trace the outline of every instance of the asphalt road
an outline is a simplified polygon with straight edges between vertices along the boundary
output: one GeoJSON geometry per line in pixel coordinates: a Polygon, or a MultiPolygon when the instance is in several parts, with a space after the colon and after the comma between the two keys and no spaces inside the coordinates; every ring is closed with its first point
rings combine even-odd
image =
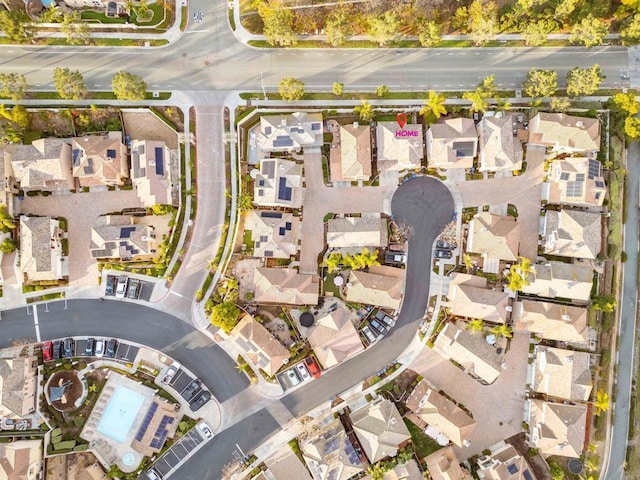
{"type": "MultiPolygon", "coordinates": [[[[187,323],[163,312],[130,303],[106,300],[102,302],[91,300],[74,300],[67,302],[68,308],[64,310],[64,302],[53,302],[48,305],[49,313],[42,305],[38,309],[38,316],[41,338],[45,340],[70,336],[93,336],[116,337],[143,344],[164,352],[186,366],[203,381],[219,401],[223,402],[243,390],[248,384],[246,377],[237,374],[233,360],[206,336],[187,323]]],[[[0,323],[0,348],[5,348],[15,341],[36,341],[36,337],[33,316],[27,314],[26,307],[2,312],[0,323]]]]}
{"type": "Polygon", "coordinates": [[[429,286],[432,262],[431,251],[433,242],[452,217],[454,210],[454,202],[448,189],[438,180],[428,177],[418,177],[400,186],[392,198],[392,212],[397,220],[413,226],[413,234],[409,243],[404,300],[396,325],[384,339],[343,365],[328,372],[305,387],[295,391],[283,398],[282,402],[294,416],[299,416],[355,385],[397,359],[411,341],[426,310],[429,296],[429,286]]]}

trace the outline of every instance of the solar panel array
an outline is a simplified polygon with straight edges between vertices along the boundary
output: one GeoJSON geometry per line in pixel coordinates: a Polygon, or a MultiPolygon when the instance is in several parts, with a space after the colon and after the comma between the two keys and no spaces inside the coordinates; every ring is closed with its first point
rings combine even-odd
{"type": "Polygon", "coordinates": [[[285,228],[288,232],[289,231],[292,229],[292,223],[290,222],[286,222],[285,224],[285,228]]]}
{"type": "Polygon", "coordinates": [[[576,178],[575,180],[579,182],[584,182],[585,178],[585,174],[583,173],[578,173],[577,175],[576,173],[576,178]]]}
{"type": "Polygon", "coordinates": [[[266,218],[282,218],[282,213],[280,212],[261,212],[261,217],[266,218]]]}
{"type": "Polygon", "coordinates": [[[293,146],[293,140],[290,136],[286,135],[282,136],[277,136],[273,143],[273,146],[277,148],[280,147],[289,147],[293,146]]]}
{"type": "Polygon", "coordinates": [[[107,158],[112,159],[114,159],[116,156],[116,150],[112,149],[107,149],[107,158]]]}
{"type": "Polygon", "coordinates": [[[518,472],[518,468],[516,464],[509,464],[507,468],[508,472],[512,475],[516,474],[518,472]]]}
{"type": "Polygon", "coordinates": [[[316,122],[317,123],[312,123],[311,127],[312,131],[316,131],[321,129],[321,124],[316,122]]]}
{"type": "Polygon", "coordinates": [[[155,159],[156,163],[155,166],[156,174],[159,175],[164,175],[164,157],[163,155],[164,151],[162,147],[155,147],[155,159]]]}
{"type": "Polygon", "coordinates": [[[173,423],[174,419],[172,416],[164,415],[156,431],[153,439],[150,444],[151,448],[160,449],[164,443],[168,434],[168,427],[173,423]]]}
{"type": "Polygon", "coordinates": [[[453,143],[453,148],[456,152],[456,157],[468,157],[473,155],[475,145],[475,141],[457,141],[453,143]]]}
{"type": "Polygon", "coordinates": [[[600,188],[604,188],[605,187],[605,183],[602,181],[599,180],[595,182],[596,187],[600,188]]]}
{"type": "Polygon", "coordinates": [[[560,180],[565,181],[569,180],[570,176],[571,175],[567,172],[562,172],[560,176],[560,180]]]}
{"type": "Polygon", "coordinates": [[[153,402],[146,414],[144,419],[135,437],[136,441],[140,442],[144,436],[153,416],[158,408],[158,403],[153,402]]]}
{"type": "Polygon", "coordinates": [[[93,160],[92,158],[88,158],[87,161],[87,166],[86,164],[83,168],[85,174],[90,174],[94,173],[93,166],[93,160]]]}
{"type": "Polygon", "coordinates": [[[79,159],[81,151],[80,149],[72,149],[72,161],[74,166],[77,166],[79,163],[79,159]]]}
{"type": "Polygon", "coordinates": [[[135,231],[136,227],[132,226],[127,226],[129,227],[122,227],[120,230],[120,238],[130,238],[131,234],[135,231]]]}
{"type": "Polygon", "coordinates": [[[601,167],[600,163],[596,160],[589,160],[588,165],[588,178],[591,179],[601,176],[601,167]]]}
{"type": "Polygon", "coordinates": [[[349,461],[351,465],[359,465],[360,463],[360,458],[358,453],[355,449],[351,443],[350,439],[347,436],[346,440],[346,444],[345,453],[347,454],[349,461]]]}
{"type": "Polygon", "coordinates": [[[286,233],[286,229],[284,227],[280,227],[279,230],[279,234],[280,236],[284,236],[286,233]]]}
{"type": "Polygon", "coordinates": [[[582,196],[584,185],[584,181],[571,181],[567,183],[566,195],[569,197],[578,197],[582,196]]]}
{"type": "Polygon", "coordinates": [[[292,187],[287,187],[286,183],[287,181],[286,177],[280,177],[279,182],[278,194],[277,196],[279,200],[287,201],[291,201],[292,197],[292,187]]]}

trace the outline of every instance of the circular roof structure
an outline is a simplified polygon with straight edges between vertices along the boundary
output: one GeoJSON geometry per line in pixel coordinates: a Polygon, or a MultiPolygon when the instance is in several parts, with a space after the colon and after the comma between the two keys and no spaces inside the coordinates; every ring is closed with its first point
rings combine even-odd
{"type": "Polygon", "coordinates": [[[567,466],[568,469],[570,473],[576,475],[580,474],[583,470],[583,464],[580,460],[576,458],[573,458],[568,461],[567,466]]]}
{"type": "Polygon", "coordinates": [[[308,312],[303,312],[300,317],[300,323],[302,326],[307,328],[312,326],[314,324],[315,320],[314,316],[312,313],[308,312]]]}
{"type": "Polygon", "coordinates": [[[344,278],[341,276],[336,276],[333,280],[334,285],[337,286],[342,286],[344,283],[344,278]]]}

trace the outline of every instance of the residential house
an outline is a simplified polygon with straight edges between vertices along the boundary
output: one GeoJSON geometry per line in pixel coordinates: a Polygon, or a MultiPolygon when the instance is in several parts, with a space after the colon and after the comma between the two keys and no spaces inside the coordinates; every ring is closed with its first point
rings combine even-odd
{"type": "Polygon", "coordinates": [[[590,357],[589,353],[537,345],[535,349],[535,357],[533,367],[533,375],[532,388],[535,392],[560,399],[587,402],[590,396],[593,384],[590,366],[590,357]]]}
{"type": "Polygon", "coordinates": [[[509,298],[507,294],[500,290],[492,290],[487,287],[487,278],[460,273],[453,273],[450,277],[449,290],[448,295],[450,312],[455,315],[463,317],[479,319],[495,323],[505,323],[508,318],[508,313],[512,309],[509,305],[509,298]]]}
{"type": "Polygon", "coordinates": [[[297,254],[299,248],[300,234],[299,236],[300,218],[290,213],[279,211],[252,210],[248,215],[245,222],[245,231],[251,231],[251,239],[254,243],[253,256],[265,258],[280,258],[287,259],[297,254]]]}
{"type": "Polygon", "coordinates": [[[260,121],[260,129],[256,139],[258,147],[264,152],[289,152],[298,151],[305,147],[321,147],[323,143],[322,113],[297,112],[287,115],[279,115],[261,116],[260,121]]]}
{"type": "Polygon", "coordinates": [[[377,158],[377,170],[381,173],[388,170],[399,171],[412,169],[420,167],[424,156],[423,139],[423,132],[422,125],[418,124],[409,124],[401,128],[397,122],[378,122],[376,128],[377,158]]]}
{"type": "MultiPolygon", "coordinates": [[[[411,460],[408,462],[403,464],[399,464],[390,470],[384,472],[382,480],[425,480],[423,474],[415,460],[411,460]]],[[[373,480],[369,474],[362,478],[365,480],[373,480]]]]}
{"type": "Polygon", "coordinates": [[[73,176],[77,178],[81,187],[110,186],[121,186],[128,177],[127,160],[127,148],[122,142],[122,132],[110,132],[106,135],[87,135],[83,137],[76,137],[71,139],[73,176]]]}
{"type": "Polygon", "coordinates": [[[590,298],[593,280],[593,268],[587,264],[573,264],[555,261],[551,261],[544,264],[537,264],[533,265],[534,271],[528,274],[528,285],[524,286],[522,290],[526,294],[552,298],[564,298],[582,302],[589,302],[590,298]]]}
{"type": "Polygon", "coordinates": [[[33,191],[63,192],[75,189],[72,173],[72,162],[71,145],[63,140],[55,138],[46,138],[33,141],[31,145],[5,145],[5,155],[9,155],[15,180],[19,183],[21,189],[26,192],[33,191]]]}
{"type": "Polygon", "coordinates": [[[127,261],[134,261],[150,260],[156,257],[156,241],[153,227],[145,224],[134,224],[134,217],[127,215],[110,215],[99,218],[98,224],[92,227],[90,249],[92,258],[102,259],[106,258],[119,259],[127,261]]]}
{"type": "Polygon", "coordinates": [[[0,479],[5,480],[38,480],[43,477],[43,463],[42,440],[18,440],[8,443],[0,443],[0,479]]]}
{"type": "Polygon", "coordinates": [[[330,154],[330,175],[332,181],[368,181],[372,174],[371,130],[368,125],[359,126],[356,122],[352,125],[339,126],[339,130],[333,132],[334,140],[330,154]]]}
{"type": "Polygon", "coordinates": [[[301,480],[313,480],[304,464],[299,460],[297,456],[289,446],[286,445],[273,456],[265,460],[266,469],[264,480],[288,480],[292,479],[301,480]]]}
{"type": "Polygon", "coordinates": [[[325,428],[324,432],[313,438],[299,442],[300,450],[314,480],[347,480],[354,476],[363,472],[365,468],[359,455],[346,432],[339,421],[335,421],[325,428]]]}
{"type": "Polygon", "coordinates": [[[438,168],[442,169],[457,168],[468,169],[472,168],[474,159],[477,154],[478,135],[474,121],[468,118],[449,118],[432,125],[428,128],[426,141],[427,147],[427,155],[429,168],[438,168]]]}
{"type": "Polygon", "coordinates": [[[593,259],[601,252],[602,218],[600,214],[575,210],[565,209],[561,211],[548,210],[545,218],[543,235],[544,241],[544,253],[549,254],[576,258],[593,259]]]}
{"type": "Polygon", "coordinates": [[[316,305],[318,302],[319,284],[319,277],[316,275],[298,273],[298,271],[291,268],[274,268],[260,267],[255,270],[254,275],[254,302],[260,304],[267,304],[271,303],[293,305],[316,305]]]}
{"type": "Polygon", "coordinates": [[[582,307],[538,301],[522,300],[514,304],[515,330],[530,332],[544,339],[583,344],[587,342],[588,326],[587,328],[588,314],[587,309],[582,307]]]}
{"type": "Polygon", "coordinates": [[[302,176],[303,166],[292,161],[279,158],[272,159],[263,159],[260,163],[260,170],[255,180],[254,191],[254,204],[261,206],[300,208],[302,204],[302,176]]]}
{"type": "Polygon", "coordinates": [[[373,250],[377,247],[386,247],[388,243],[387,219],[378,217],[347,217],[330,219],[327,223],[327,243],[329,247],[334,249],[341,248],[356,248],[369,247],[373,250]]]}
{"type": "Polygon", "coordinates": [[[513,446],[503,441],[491,447],[489,455],[483,455],[476,461],[479,468],[476,472],[480,480],[536,480],[536,476],[527,462],[526,458],[519,454],[513,446]]]}
{"type": "Polygon", "coordinates": [[[486,342],[484,335],[474,334],[460,328],[453,323],[447,323],[434,342],[433,350],[449,360],[453,360],[463,368],[465,372],[489,384],[493,383],[501,373],[502,358],[496,351],[495,347],[486,342]]]}
{"type": "Polygon", "coordinates": [[[500,260],[511,262],[517,262],[520,240],[520,226],[515,217],[495,215],[483,211],[475,215],[469,224],[467,243],[467,252],[483,255],[483,272],[497,274],[500,270],[500,260]]]}
{"type": "Polygon", "coordinates": [[[4,358],[0,359],[0,415],[11,418],[20,417],[33,413],[35,411],[37,396],[37,358],[34,356],[20,356],[22,357],[4,358]]]}
{"type": "Polygon", "coordinates": [[[177,201],[177,191],[172,184],[174,180],[171,167],[171,151],[163,141],[153,140],[132,140],[131,145],[131,165],[130,178],[142,205],[147,208],[157,204],[175,205],[177,201]]]}
{"type": "Polygon", "coordinates": [[[367,273],[361,270],[352,270],[346,288],[347,292],[346,297],[347,301],[357,303],[369,304],[388,308],[396,311],[400,308],[403,292],[404,270],[388,266],[372,266],[367,273]]]}
{"type": "Polygon", "coordinates": [[[414,413],[407,417],[419,426],[423,425],[428,426],[446,437],[458,447],[462,447],[465,441],[476,427],[476,423],[470,415],[446,397],[440,394],[429,385],[426,380],[421,380],[411,393],[406,402],[407,409],[414,413]]]}
{"type": "Polygon", "coordinates": [[[472,480],[473,478],[467,470],[460,465],[460,461],[456,456],[452,446],[450,446],[438,450],[426,457],[425,459],[431,480],[472,480]]]}
{"type": "Polygon", "coordinates": [[[552,161],[548,183],[543,184],[543,199],[553,204],[602,207],[606,194],[606,185],[602,175],[601,164],[598,160],[581,157],[575,158],[570,157],[552,161]]]}
{"type": "Polygon", "coordinates": [[[528,124],[529,136],[529,144],[548,147],[557,154],[568,153],[578,153],[597,152],[600,148],[600,120],[591,118],[571,116],[563,113],[551,113],[539,112],[528,124]]]}
{"type": "Polygon", "coordinates": [[[230,336],[253,364],[265,371],[268,375],[273,377],[283,365],[287,363],[290,357],[290,353],[268,330],[255,320],[252,316],[247,314],[240,320],[230,333],[230,336]]]}
{"type": "Polygon", "coordinates": [[[395,457],[400,449],[412,438],[395,404],[388,399],[371,403],[349,415],[355,433],[362,448],[370,463],[376,463],[387,457],[395,457]]]}
{"type": "Polygon", "coordinates": [[[318,360],[324,368],[329,368],[338,364],[364,350],[363,344],[357,331],[350,317],[351,313],[348,309],[341,306],[332,311],[329,311],[323,314],[319,314],[313,326],[309,327],[305,333],[311,347],[314,351],[318,360]]]}
{"type": "Polygon", "coordinates": [[[537,448],[543,457],[547,457],[556,455],[573,458],[578,458],[582,454],[585,441],[587,410],[587,404],[578,404],[574,405],[561,403],[552,403],[537,399],[528,399],[525,405],[525,411],[528,415],[527,422],[529,426],[528,443],[533,448],[537,448]]]}
{"type": "Polygon", "coordinates": [[[479,139],[479,151],[478,155],[479,165],[478,171],[514,171],[522,169],[523,153],[522,145],[517,136],[516,123],[516,115],[506,112],[497,112],[495,116],[484,116],[476,126],[479,139]]]}
{"type": "Polygon", "coordinates": [[[60,228],[59,220],[48,217],[30,217],[21,215],[19,225],[20,251],[20,269],[23,275],[23,282],[46,281],[59,280],[68,275],[67,258],[64,254],[62,247],[63,232],[60,228]]]}

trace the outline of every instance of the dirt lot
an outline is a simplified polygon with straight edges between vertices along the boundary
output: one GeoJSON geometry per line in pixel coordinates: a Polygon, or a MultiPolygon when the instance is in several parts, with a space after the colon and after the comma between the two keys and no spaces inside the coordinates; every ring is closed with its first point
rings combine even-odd
{"type": "Polygon", "coordinates": [[[122,114],[124,122],[125,133],[130,136],[132,140],[139,139],[164,141],[170,149],[178,149],[178,138],[177,134],[155,115],[151,112],[138,110],[132,111],[123,110],[122,114]]]}
{"type": "MultiPolygon", "coordinates": [[[[58,456],[47,459],[46,464],[46,478],[58,480],[88,480],[92,478],[87,471],[89,467],[93,469],[100,468],[97,464],[97,459],[92,453],[82,452],[58,456]]],[[[103,478],[107,479],[106,474],[103,478]]]]}
{"type": "Polygon", "coordinates": [[[59,110],[47,110],[31,111],[30,122],[28,130],[34,132],[42,132],[44,137],[49,136],[63,137],[66,136],[73,136],[75,132],[73,124],[71,120],[67,115],[61,114],[59,110]]]}

